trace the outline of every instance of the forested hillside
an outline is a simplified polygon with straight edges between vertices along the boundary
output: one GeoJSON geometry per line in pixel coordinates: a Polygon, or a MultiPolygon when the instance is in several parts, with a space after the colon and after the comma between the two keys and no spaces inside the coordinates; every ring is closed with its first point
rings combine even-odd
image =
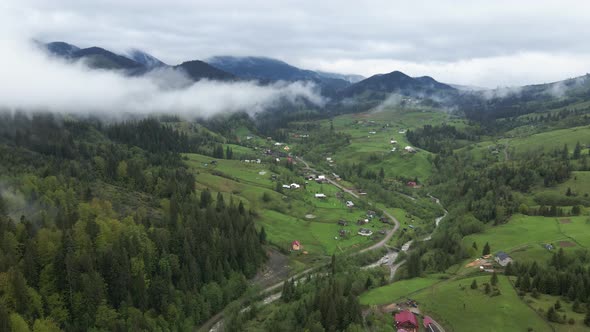
{"type": "Polygon", "coordinates": [[[46,114],[32,116],[16,113],[2,115],[0,122],[0,281],[0,330],[73,331],[191,330],[245,291],[247,278],[252,277],[265,259],[251,213],[238,201],[212,197],[208,191],[195,192],[195,179],[182,162],[178,153],[202,148],[199,143],[167,126],[151,120],[111,125],[95,120],[74,119],[46,114]]]}

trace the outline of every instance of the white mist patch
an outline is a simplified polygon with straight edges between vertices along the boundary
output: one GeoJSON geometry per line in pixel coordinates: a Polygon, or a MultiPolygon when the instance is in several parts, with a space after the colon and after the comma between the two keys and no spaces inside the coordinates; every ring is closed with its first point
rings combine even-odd
{"type": "Polygon", "coordinates": [[[0,40],[0,47],[3,51],[0,63],[0,108],[9,109],[79,113],[102,113],[110,115],[125,113],[133,113],[166,112],[188,116],[209,116],[221,113],[243,111],[254,113],[276,105],[283,100],[293,102],[304,99],[318,105],[323,105],[325,99],[318,94],[315,84],[301,82],[287,83],[280,82],[272,85],[262,85],[252,82],[222,82],[202,80],[195,83],[191,81],[181,72],[171,69],[158,69],[139,77],[128,77],[116,72],[103,70],[92,70],[79,63],[74,64],[50,57],[34,45],[16,40],[0,40]]]}

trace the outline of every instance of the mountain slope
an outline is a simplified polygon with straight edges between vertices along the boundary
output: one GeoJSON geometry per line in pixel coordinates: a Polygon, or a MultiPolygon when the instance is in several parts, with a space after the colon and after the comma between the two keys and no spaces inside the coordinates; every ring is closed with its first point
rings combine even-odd
{"type": "Polygon", "coordinates": [[[80,50],[80,48],[74,45],[59,41],[57,42],[53,42],[45,44],[45,48],[53,55],[59,56],[62,57],[70,57],[76,52],[80,50]]]}
{"type": "Polygon", "coordinates": [[[263,57],[256,57],[250,56],[246,57],[224,56],[217,56],[207,60],[208,63],[219,69],[230,73],[238,77],[246,79],[252,79],[267,83],[279,81],[306,81],[316,83],[320,88],[322,93],[329,96],[349,86],[350,82],[344,79],[338,77],[334,74],[328,75],[319,73],[314,71],[301,69],[279,60],[263,57]]]}
{"type": "Polygon", "coordinates": [[[142,64],[120,55],[114,53],[99,47],[88,47],[90,48],[81,49],[71,54],[71,58],[77,60],[82,60],[90,67],[96,69],[130,70],[139,70],[145,68],[142,64]]]}
{"type": "Polygon", "coordinates": [[[191,61],[186,61],[179,65],[172,67],[176,69],[183,70],[189,77],[195,81],[202,79],[219,80],[233,80],[237,78],[230,73],[224,71],[214,67],[202,61],[198,60],[193,60],[191,61]]]}
{"type": "Polygon", "coordinates": [[[132,49],[127,54],[129,58],[143,65],[147,68],[151,69],[166,66],[166,64],[157,58],[147,53],[137,49],[132,49]]]}
{"type": "Polygon", "coordinates": [[[427,97],[445,93],[452,93],[458,90],[446,84],[441,83],[428,76],[413,78],[399,71],[394,71],[387,74],[378,74],[352,85],[343,91],[342,96],[347,97],[351,97],[367,93],[371,94],[384,95],[393,93],[397,93],[408,96],[427,97]]]}

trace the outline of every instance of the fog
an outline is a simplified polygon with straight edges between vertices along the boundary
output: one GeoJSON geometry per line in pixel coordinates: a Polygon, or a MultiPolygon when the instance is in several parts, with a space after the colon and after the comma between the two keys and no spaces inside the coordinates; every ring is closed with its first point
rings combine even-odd
{"type": "Polygon", "coordinates": [[[0,40],[1,55],[0,60],[0,108],[11,110],[62,112],[83,114],[92,113],[101,113],[111,115],[126,113],[171,113],[188,117],[207,116],[223,113],[242,111],[252,114],[286,101],[293,102],[305,99],[317,105],[323,105],[324,99],[313,84],[298,82],[291,83],[281,82],[271,85],[260,85],[254,82],[220,82],[203,80],[193,83],[182,72],[171,69],[160,69],[139,77],[129,77],[113,71],[95,70],[87,68],[83,63],[72,63],[51,57],[33,43],[25,39],[9,39],[0,40]]]}

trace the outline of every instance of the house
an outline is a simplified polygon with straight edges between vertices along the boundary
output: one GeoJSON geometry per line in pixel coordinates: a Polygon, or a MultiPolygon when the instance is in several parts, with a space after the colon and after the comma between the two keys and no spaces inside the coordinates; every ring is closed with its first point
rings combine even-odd
{"type": "Polygon", "coordinates": [[[286,145],[283,149],[283,150],[288,151],[291,149],[287,146],[286,145]]]}
{"type": "Polygon", "coordinates": [[[370,131],[369,134],[376,134],[376,131],[370,131]]]}
{"type": "Polygon", "coordinates": [[[314,174],[310,174],[306,176],[306,179],[310,181],[314,180],[316,177],[316,175],[314,174]]]}
{"type": "Polygon", "coordinates": [[[246,137],[247,140],[251,140],[253,137],[249,135],[247,136],[246,137]]]}
{"type": "Polygon", "coordinates": [[[408,310],[406,310],[395,314],[395,324],[398,331],[402,329],[409,332],[417,332],[419,327],[417,320],[414,314],[408,310]]]}
{"type": "Polygon", "coordinates": [[[398,149],[395,147],[391,149],[391,152],[394,152],[398,149]]]}
{"type": "Polygon", "coordinates": [[[414,181],[408,181],[407,184],[407,186],[413,188],[417,187],[417,183],[414,181]]]}
{"type": "Polygon", "coordinates": [[[283,186],[282,184],[282,188],[287,189],[291,189],[291,186],[289,185],[284,184],[283,186]]]}
{"type": "Polygon", "coordinates": [[[351,201],[346,201],[346,206],[350,208],[353,207],[354,207],[354,203],[351,201]]]}
{"type": "Polygon", "coordinates": [[[290,188],[295,189],[299,189],[300,187],[300,185],[296,183],[292,183],[290,186],[290,188]]]}
{"type": "Polygon", "coordinates": [[[261,164],[261,159],[256,159],[256,163],[259,164],[261,164]]]}
{"type": "Polygon", "coordinates": [[[372,210],[368,210],[366,213],[366,215],[370,218],[374,218],[376,216],[376,212],[372,210]]]}
{"type": "Polygon", "coordinates": [[[411,153],[415,153],[416,151],[416,149],[410,146],[406,146],[404,149],[406,152],[411,153]]]}
{"type": "Polygon", "coordinates": [[[325,175],[318,175],[317,178],[318,181],[325,181],[326,179],[325,175]]]}
{"type": "Polygon", "coordinates": [[[361,230],[360,228],[357,234],[363,236],[370,236],[374,233],[369,229],[365,228],[361,228],[361,230]]]}
{"type": "Polygon", "coordinates": [[[321,193],[317,193],[316,195],[315,193],[315,198],[324,199],[328,197],[325,194],[321,193]]]}
{"type": "Polygon", "coordinates": [[[502,251],[501,251],[497,253],[496,253],[494,258],[496,262],[502,266],[506,266],[509,263],[513,261],[511,257],[506,253],[502,251]]]}
{"type": "Polygon", "coordinates": [[[277,142],[273,144],[276,146],[282,146],[283,144],[284,143],[277,142]]]}
{"type": "Polygon", "coordinates": [[[550,251],[554,249],[553,245],[549,244],[543,244],[543,247],[548,250],[550,251]]]}
{"type": "Polygon", "coordinates": [[[395,140],[391,139],[390,142],[390,144],[396,144],[399,143],[395,140]]]}
{"type": "Polygon", "coordinates": [[[357,221],[357,225],[363,225],[368,223],[370,221],[367,219],[358,219],[357,221]]]}
{"type": "Polygon", "coordinates": [[[390,220],[386,217],[381,217],[379,220],[383,223],[389,224],[390,222],[390,220]]]}
{"type": "Polygon", "coordinates": [[[327,160],[325,161],[332,162],[332,158],[331,157],[327,157],[326,159],[327,160]]]}
{"type": "Polygon", "coordinates": [[[295,251],[299,251],[301,249],[301,245],[299,241],[295,240],[296,241],[293,241],[291,245],[292,245],[292,250],[295,251]]]}
{"type": "Polygon", "coordinates": [[[348,231],[344,229],[340,229],[339,232],[340,237],[343,237],[347,235],[348,231]]]}
{"type": "Polygon", "coordinates": [[[341,219],[338,221],[338,225],[343,226],[347,226],[348,224],[346,220],[341,219]]]}

